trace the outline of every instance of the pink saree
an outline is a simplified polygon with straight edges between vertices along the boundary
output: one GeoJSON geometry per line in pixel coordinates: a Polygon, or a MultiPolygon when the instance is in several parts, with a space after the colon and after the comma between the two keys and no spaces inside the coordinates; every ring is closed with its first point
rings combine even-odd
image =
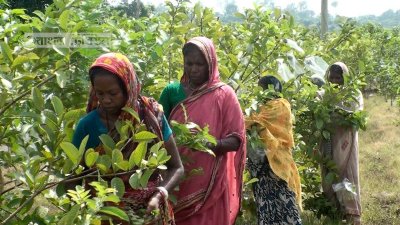
{"type": "MultiPolygon", "coordinates": [[[[233,89],[229,86],[219,81],[219,76],[216,53],[212,41],[204,37],[196,37],[187,42],[195,45],[202,51],[205,56],[209,66],[209,81],[193,93],[173,109],[170,116],[170,120],[175,120],[181,123],[186,122],[182,105],[184,106],[188,117],[188,120],[197,124],[202,127],[209,126],[210,133],[218,139],[222,139],[230,136],[234,136],[240,139],[241,144],[238,150],[234,151],[215,157],[205,153],[181,147],[179,149],[181,157],[188,159],[186,163],[184,163],[186,178],[179,186],[179,191],[174,194],[177,196],[178,201],[174,210],[177,225],[229,225],[234,223],[240,207],[240,203],[242,187],[242,178],[245,161],[245,130],[243,116],[239,103],[233,89]],[[189,175],[192,170],[201,168],[201,174],[189,175]]],[[[188,79],[184,73],[181,82],[188,82],[188,79]]]]}

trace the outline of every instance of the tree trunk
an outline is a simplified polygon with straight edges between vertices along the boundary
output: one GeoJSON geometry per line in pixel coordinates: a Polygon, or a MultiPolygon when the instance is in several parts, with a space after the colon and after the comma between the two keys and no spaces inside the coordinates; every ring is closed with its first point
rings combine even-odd
{"type": "Polygon", "coordinates": [[[328,29],[328,0],[321,0],[321,38],[323,38],[324,40],[327,31],[328,29]]]}
{"type": "Polygon", "coordinates": [[[4,184],[4,182],[2,174],[2,169],[0,166],[0,194],[3,190],[4,184]]]}

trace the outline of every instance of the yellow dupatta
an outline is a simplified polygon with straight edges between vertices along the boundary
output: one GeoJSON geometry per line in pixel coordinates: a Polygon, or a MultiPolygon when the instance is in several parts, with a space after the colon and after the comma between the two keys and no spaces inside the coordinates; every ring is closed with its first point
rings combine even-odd
{"type": "Polygon", "coordinates": [[[287,182],[289,187],[296,195],[296,200],[301,210],[301,190],[300,177],[296,165],[292,156],[292,149],[294,144],[292,128],[291,109],[290,104],[286,99],[280,98],[278,99],[270,100],[264,105],[260,107],[260,113],[254,113],[246,118],[246,128],[249,128],[253,125],[258,124],[262,129],[259,133],[262,141],[266,147],[264,150],[271,168],[274,173],[280,178],[287,182]]]}

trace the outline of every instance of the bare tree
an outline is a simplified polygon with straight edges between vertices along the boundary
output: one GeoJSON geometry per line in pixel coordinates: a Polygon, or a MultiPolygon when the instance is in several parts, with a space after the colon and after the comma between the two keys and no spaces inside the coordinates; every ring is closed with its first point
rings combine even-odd
{"type": "Polygon", "coordinates": [[[325,38],[326,33],[328,29],[328,0],[321,0],[321,38],[325,38]]]}

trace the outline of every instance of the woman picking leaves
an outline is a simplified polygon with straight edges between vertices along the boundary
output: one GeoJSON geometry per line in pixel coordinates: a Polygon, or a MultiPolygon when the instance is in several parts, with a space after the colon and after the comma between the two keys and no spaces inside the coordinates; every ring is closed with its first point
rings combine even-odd
{"type": "Polygon", "coordinates": [[[273,76],[265,76],[260,79],[258,84],[265,90],[265,94],[259,102],[259,112],[253,112],[246,120],[246,125],[249,137],[248,144],[248,160],[247,165],[252,177],[259,179],[253,184],[253,188],[257,209],[258,224],[267,225],[279,224],[292,225],[301,225],[301,220],[299,212],[301,208],[301,186],[299,173],[295,162],[292,155],[292,151],[294,146],[292,119],[290,103],[285,99],[280,97],[282,86],[279,80],[273,76]]]}
{"type": "MultiPolygon", "coordinates": [[[[183,173],[183,167],[175,143],[171,130],[162,112],[156,101],[140,95],[140,86],[133,67],[127,57],[118,53],[106,53],[97,58],[90,68],[89,73],[92,87],[91,87],[87,109],[88,114],[81,119],[77,125],[73,138],[73,142],[75,146],[79,146],[84,138],[88,135],[90,135],[85,149],[94,148],[101,154],[104,154],[104,148],[100,140],[99,136],[103,134],[107,134],[113,138],[116,144],[120,139],[120,135],[117,131],[117,121],[130,121],[133,125],[144,124],[148,130],[156,134],[158,141],[164,141],[164,145],[168,153],[171,157],[167,164],[167,170],[162,176],[156,171],[150,178],[147,188],[141,189],[133,189],[129,183],[129,175],[122,178],[125,183],[125,192],[122,198],[122,202],[120,206],[124,208],[128,215],[142,209],[147,209],[148,213],[156,209],[160,208],[162,213],[162,220],[161,224],[174,224],[172,211],[169,211],[167,201],[168,191],[170,191],[177,185],[180,178],[183,173]],[[122,110],[124,108],[133,109],[138,115],[140,121],[137,121],[132,114],[122,110]]],[[[128,139],[121,151],[123,155],[124,159],[128,159],[139,143],[128,139]]],[[[131,224],[125,221],[123,224],[131,224]]]]}
{"type": "Polygon", "coordinates": [[[177,225],[230,225],[234,223],[239,210],[242,187],[242,177],[245,159],[245,132],[242,112],[236,96],[232,88],[220,81],[215,48],[211,40],[205,37],[196,37],[191,39],[184,45],[182,50],[184,58],[184,72],[180,82],[171,84],[164,89],[160,98],[160,102],[169,118],[180,123],[194,123],[203,128],[208,126],[209,133],[217,139],[216,144],[207,143],[207,146],[214,152],[216,156],[200,151],[196,151],[184,146],[178,146],[182,158],[187,159],[184,163],[186,178],[179,186],[179,190],[176,194],[178,202],[174,209],[177,225]],[[191,171],[200,170],[200,174],[190,175],[191,171]]]}
{"type": "MultiPolygon", "coordinates": [[[[353,224],[361,224],[361,211],[360,192],[359,169],[358,131],[356,127],[350,124],[344,124],[347,119],[363,109],[363,100],[362,93],[358,90],[354,90],[351,97],[344,99],[338,99],[338,102],[332,103],[334,109],[331,115],[331,121],[332,123],[330,139],[322,141],[321,148],[321,152],[323,156],[333,160],[336,165],[338,180],[336,180],[337,184],[342,185],[348,184],[346,189],[341,188],[341,191],[334,192],[333,186],[333,182],[327,179],[328,170],[326,165],[322,165],[322,185],[324,193],[331,202],[336,205],[339,211],[344,215],[347,220],[353,224]]],[[[349,90],[346,86],[349,76],[349,71],[346,65],[341,62],[336,62],[329,67],[326,76],[326,80],[334,86],[333,88],[338,90],[339,93],[344,93],[349,90]]],[[[333,96],[327,96],[324,89],[319,92],[319,98],[324,99],[333,96]]]]}

